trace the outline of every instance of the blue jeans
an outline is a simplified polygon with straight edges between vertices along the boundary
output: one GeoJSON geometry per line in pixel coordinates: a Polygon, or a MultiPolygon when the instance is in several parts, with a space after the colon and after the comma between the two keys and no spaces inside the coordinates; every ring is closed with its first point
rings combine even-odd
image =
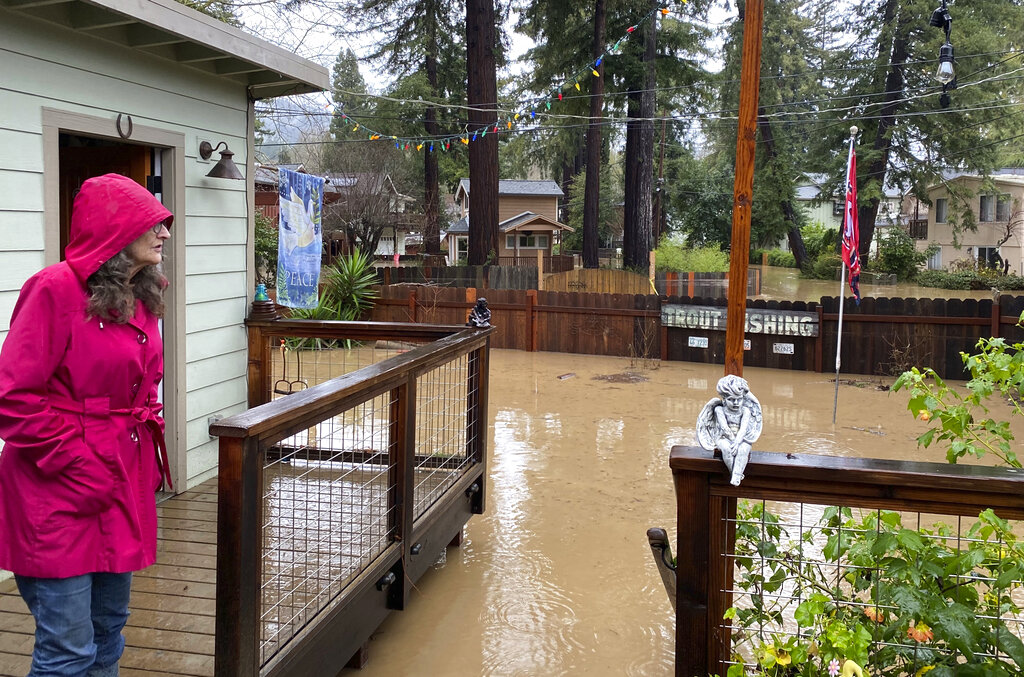
{"type": "Polygon", "coordinates": [[[121,633],[127,619],[132,574],[95,573],[63,579],[39,578],[16,576],[17,586],[36,622],[35,644],[31,669],[28,677],[117,677],[118,663],[124,648],[124,639],[121,633]]]}

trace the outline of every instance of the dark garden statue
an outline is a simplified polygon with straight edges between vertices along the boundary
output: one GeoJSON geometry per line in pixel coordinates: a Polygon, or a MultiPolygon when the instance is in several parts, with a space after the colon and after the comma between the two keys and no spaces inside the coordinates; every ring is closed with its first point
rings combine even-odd
{"type": "Polygon", "coordinates": [[[471,309],[466,326],[478,328],[486,328],[491,326],[489,321],[491,316],[491,313],[487,306],[487,300],[482,297],[477,299],[476,305],[471,309]]]}
{"type": "Polygon", "coordinates": [[[760,436],[763,426],[762,410],[758,400],[750,391],[747,381],[739,376],[728,375],[718,380],[717,389],[720,396],[710,400],[701,411],[696,426],[696,438],[701,447],[720,454],[730,474],[730,483],[736,487],[740,484],[744,476],[743,472],[750,456],[751,446],[760,436]]]}

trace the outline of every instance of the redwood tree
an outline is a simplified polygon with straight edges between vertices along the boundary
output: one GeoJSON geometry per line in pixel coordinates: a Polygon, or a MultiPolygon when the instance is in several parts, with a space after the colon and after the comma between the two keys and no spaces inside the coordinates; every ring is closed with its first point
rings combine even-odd
{"type": "MultiPolygon", "coordinates": [[[[494,0],[466,0],[467,101],[469,108],[469,127],[472,131],[495,128],[497,123],[496,37],[494,0]]],[[[469,169],[471,185],[469,200],[469,265],[481,265],[487,263],[490,257],[498,255],[498,135],[493,133],[479,136],[469,143],[469,169]]]]}

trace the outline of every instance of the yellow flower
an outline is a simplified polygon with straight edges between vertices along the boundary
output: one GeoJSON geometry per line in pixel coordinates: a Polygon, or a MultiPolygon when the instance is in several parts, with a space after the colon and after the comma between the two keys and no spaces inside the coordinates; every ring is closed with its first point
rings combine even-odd
{"type": "Polygon", "coordinates": [[[765,649],[766,655],[772,658],[777,665],[788,665],[792,663],[792,658],[788,651],[784,649],[775,647],[774,644],[769,644],[765,649]]]}
{"type": "Polygon", "coordinates": [[[868,677],[868,673],[860,667],[857,663],[852,660],[846,660],[842,667],[841,673],[841,677],[853,677],[854,674],[858,677],[868,677]]]}
{"type": "Polygon", "coordinates": [[[927,421],[931,419],[931,414],[928,410],[922,409],[918,415],[918,419],[923,421],[927,421]]]}
{"type": "Polygon", "coordinates": [[[932,670],[937,666],[934,665],[929,665],[919,669],[915,674],[915,677],[922,677],[926,673],[932,670]]]}

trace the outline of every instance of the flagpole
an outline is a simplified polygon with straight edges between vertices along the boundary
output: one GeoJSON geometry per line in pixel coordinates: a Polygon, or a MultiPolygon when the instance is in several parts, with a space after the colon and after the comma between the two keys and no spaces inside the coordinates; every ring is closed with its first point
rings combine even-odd
{"type": "MultiPolygon", "coordinates": [[[[839,294],[838,298],[839,304],[835,366],[836,371],[833,414],[833,426],[837,419],[839,380],[841,361],[841,346],[844,303],[844,294],[846,279],[846,264],[845,259],[841,264],[841,277],[839,294]]],[[[846,176],[846,180],[844,184],[844,191],[849,192],[851,158],[853,153],[855,135],[859,129],[855,126],[851,126],[846,176]]],[[[844,192],[844,217],[842,226],[844,230],[847,226],[846,221],[849,217],[849,205],[845,204],[848,200],[844,192]]],[[[852,207],[856,210],[856,204],[852,207]]],[[[842,238],[842,229],[840,233],[842,238]]]]}

